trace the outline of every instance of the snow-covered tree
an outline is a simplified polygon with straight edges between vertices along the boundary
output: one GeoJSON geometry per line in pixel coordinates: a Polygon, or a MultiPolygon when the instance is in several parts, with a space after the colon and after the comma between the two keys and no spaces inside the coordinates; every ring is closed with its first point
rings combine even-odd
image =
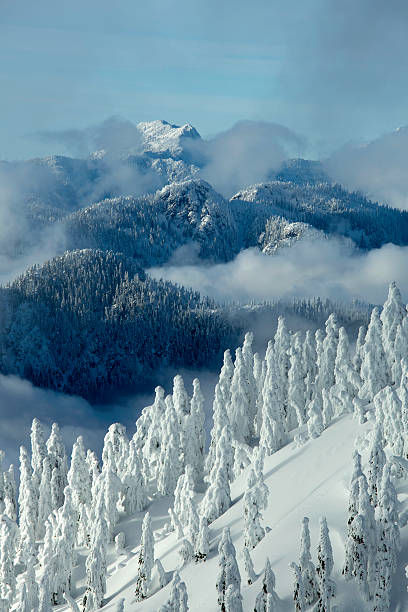
{"type": "Polygon", "coordinates": [[[407,314],[404,304],[403,304],[400,292],[395,282],[392,282],[389,286],[389,290],[387,299],[384,304],[380,317],[382,324],[382,340],[385,354],[388,366],[388,376],[390,382],[400,382],[398,381],[392,381],[392,372],[395,361],[395,342],[397,335],[398,326],[401,326],[404,319],[406,318],[407,314]]]}
{"type": "Polygon", "coordinates": [[[362,359],[361,372],[362,386],[360,390],[360,396],[371,401],[376,393],[386,385],[389,379],[387,375],[387,363],[382,340],[382,325],[379,314],[379,310],[376,306],[372,312],[364,344],[361,350],[362,359]]]}
{"type": "Polygon", "coordinates": [[[43,466],[43,461],[47,454],[47,451],[44,438],[44,432],[40,421],[36,418],[33,419],[31,431],[31,438],[32,456],[31,460],[32,470],[32,474],[34,489],[38,490],[40,484],[43,466]]]}
{"type": "Polygon", "coordinates": [[[309,526],[309,519],[305,516],[302,521],[301,540],[299,562],[299,568],[301,573],[303,586],[303,594],[307,605],[311,605],[316,601],[318,593],[318,587],[315,568],[312,559],[310,550],[311,546],[309,526]]]}
{"type": "Polygon", "coordinates": [[[322,517],[320,520],[320,534],[317,554],[318,560],[316,571],[318,586],[318,599],[316,605],[316,612],[330,612],[331,606],[331,600],[335,594],[335,585],[330,576],[333,569],[333,557],[332,550],[326,518],[322,517]]]}
{"type": "Polygon", "coordinates": [[[64,501],[63,492],[68,483],[67,478],[67,457],[65,447],[57,423],[53,423],[50,436],[47,441],[46,446],[50,463],[52,478],[52,488],[51,486],[53,510],[56,510],[61,507],[64,501]]]}
{"type": "Polygon", "coordinates": [[[254,612],[275,612],[278,608],[278,597],[275,591],[275,582],[276,584],[275,576],[270,564],[269,558],[267,556],[262,583],[262,588],[256,599],[254,612]]]}
{"type": "Polygon", "coordinates": [[[8,471],[4,472],[4,495],[5,513],[11,520],[16,521],[17,519],[17,490],[15,478],[14,473],[14,467],[12,463],[9,467],[8,471]]]}
{"type": "Polygon", "coordinates": [[[106,590],[106,544],[101,536],[95,538],[92,543],[90,551],[86,560],[86,590],[83,599],[83,612],[93,612],[102,607],[104,597],[106,590]]]}
{"type": "Polygon", "coordinates": [[[202,561],[206,561],[207,557],[209,553],[209,533],[208,522],[205,516],[200,516],[199,523],[199,530],[198,535],[195,542],[195,558],[197,562],[202,561]]]}
{"type": "Polygon", "coordinates": [[[266,453],[270,455],[283,446],[287,441],[287,427],[283,405],[281,399],[281,393],[278,386],[279,382],[279,373],[276,361],[273,344],[269,341],[266,356],[266,370],[262,394],[262,421],[260,431],[260,447],[264,448],[266,453]]]}
{"type": "Polygon", "coordinates": [[[245,545],[243,548],[243,553],[245,572],[246,576],[247,584],[250,585],[255,581],[257,577],[255,573],[252,560],[248,549],[245,545]]]}
{"type": "Polygon", "coordinates": [[[72,501],[75,508],[79,511],[79,508],[82,504],[91,505],[91,481],[86,459],[86,454],[82,436],[79,436],[73,446],[71,460],[70,468],[67,475],[67,479],[72,493],[72,501]]]}
{"type": "Polygon", "coordinates": [[[335,383],[335,364],[337,352],[338,338],[339,333],[336,316],[332,313],[326,321],[325,328],[326,333],[321,348],[321,352],[318,353],[318,368],[317,385],[319,393],[323,388],[330,389],[335,383]]]}
{"type": "Polygon", "coordinates": [[[400,538],[397,495],[390,476],[390,466],[388,463],[384,465],[380,488],[378,496],[378,526],[376,576],[374,596],[376,609],[383,611],[389,609],[389,604],[392,576],[397,567],[397,554],[400,548],[400,538]]]}
{"type": "Polygon", "coordinates": [[[129,515],[133,514],[142,510],[146,507],[147,499],[147,494],[144,481],[142,463],[139,456],[139,452],[133,439],[129,445],[129,450],[126,467],[123,480],[123,505],[126,513],[129,515]]]}
{"type": "Polygon", "coordinates": [[[255,473],[255,469],[251,469],[249,475],[243,499],[244,529],[244,545],[249,548],[254,548],[263,538],[265,534],[265,530],[261,524],[262,515],[261,511],[265,506],[261,493],[262,489],[262,485],[266,486],[261,480],[261,475],[255,473]]]}
{"type": "Polygon", "coordinates": [[[227,425],[222,431],[216,449],[216,458],[209,479],[210,483],[202,500],[200,506],[200,513],[207,518],[208,523],[212,522],[227,510],[231,504],[230,489],[230,480],[232,477],[232,447],[230,433],[227,425]]]}
{"type": "Polygon", "coordinates": [[[225,595],[224,606],[222,609],[226,612],[243,612],[242,603],[242,597],[240,591],[232,584],[228,586],[225,595]]]}
{"type": "Polygon", "coordinates": [[[287,414],[288,394],[288,374],[290,366],[289,352],[290,346],[290,335],[287,329],[285,319],[279,316],[278,320],[277,329],[274,338],[274,351],[277,367],[277,385],[279,397],[279,401],[285,415],[287,414]]]}
{"type": "MultiPolygon", "coordinates": [[[[293,342],[290,351],[290,368],[288,374],[288,429],[293,429],[304,424],[305,416],[305,402],[306,396],[305,389],[304,374],[301,351],[301,347],[297,348],[297,343],[293,342]]],[[[293,341],[294,339],[299,334],[294,334],[293,341]]]]}
{"type": "Polygon", "coordinates": [[[0,532],[0,591],[2,599],[7,600],[11,606],[16,590],[16,577],[14,568],[15,548],[15,536],[8,521],[2,521],[0,532]]]}
{"type": "Polygon", "coordinates": [[[102,453],[103,466],[109,462],[110,468],[119,479],[123,478],[127,463],[129,442],[126,433],[126,427],[119,423],[113,423],[109,428],[104,439],[104,445],[102,453]]]}
{"type": "Polygon", "coordinates": [[[290,566],[294,573],[294,587],[293,596],[295,607],[295,612],[305,612],[308,606],[305,598],[303,581],[301,572],[299,568],[295,562],[291,562],[289,566],[290,566]]]}
{"type": "Polygon", "coordinates": [[[226,612],[225,601],[227,589],[231,584],[240,593],[241,578],[236,559],[236,553],[235,548],[232,542],[229,528],[224,528],[218,549],[219,572],[216,585],[218,596],[218,603],[222,612],[226,612]]]}
{"type": "Polygon", "coordinates": [[[157,474],[157,488],[160,494],[165,495],[171,495],[174,491],[179,477],[182,472],[182,465],[180,459],[180,442],[179,427],[171,396],[166,396],[166,406],[165,421],[163,424],[163,430],[162,445],[158,463],[157,474]]]}
{"type": "Polygon", "coordinates": [[[381,425],[377,423],[372,433],[368,463],[368,473],[367,475],[369,496],[374,506],[377,505],[378,492],[380,487],[382,476],[383,468],[386,462],[386,457],[383,449],[384,445],[381,425]]]}
{"type": "Polygon", "coordinates": [[[170,597],[166,605],[161,608],[159,612],[188,612],[188,596],[186,586],[184,582],[180,578],[179,573],[175,570],[173,577],[170,588],[170,597]]]}
{"type": "MultiPolygon", "coordinates": [[[[231,383],[231,400],[228,409],[228,413],[232,437],[239,442],[248,442],[250,438],[252,429],[251,420],[253,415],[250,409],[250,401],[246,375],[247,375],[247,367],[243,356],[241,347],[236,348],[236,356],[234,366],[234,372],[231,383]]],[[[251,399],[251,406],[256,401],[256,397],[251,399]]]]}
{"type": "Polygon", "coordinates": [[[47,455],[43,461],[43,468],[40,485],[39,492],[38,515],[38,520],[36,533],[37,539],[43,539],[45,532],[45,523],[52,510],[52,500],[51,477],[51,467],[49,458],[47,455]]]}
{"type": "Polygon", "coordinates": [[[20,510],[19,522],[20,534],[20,542],[17,557],[17,562],[25,564],[29,561],[30,557],[35,556],[35,533],[37,522],[38,503],[32,480],[32,473],[30,463],[26,449],[22,446],[20,449],[20,484],[18,501],[20,510]]]}
{"type": "Polygon", "coordinates": [[[302,350],[302,358],[304,375],[305,395],[305,402],[306,406],[311,400],[313,395],[313,388],[317,373],[317,356],[315,339],[311,331],[307,330],[306,332],[302,350]]]}
{"type": "Polygon", "coordinates": [[[244,365],[245,394],[247,399],[249,426],[249,434],[251,438],[255,435],[255,426],[257,414],[257,404],[258,390],[254,374],[254,368],[253,339],[253,333],[248,331],[245,335],[244,342],[242,348],[242,354],[244,365]]]}
{"type": "Polygon", "coordinates": [[[307,426],[308,434],[311,439],[316,438],[320,436],[324,429],[323,422],[322,407],[320,398],[321,397],[317,396],[313,399],[312,399],[307,408],[308,418],[307,422],[307,426]]]}
{"type": "Polygon", "coordinates": [[[185,418],[184,431],[185,433],[184,438],[185,442],[184,451],[184,461],[185,465],[190,465],[193,471],[193,475],[194,485],[196,486],[202,481],[204,468],[204,459],[205,439],[204,424],[205,418],[203,406],[204,404],[204,398],[201,391],[199,379],[195,378],[193,381],[193,396],[191,400],[191,405],[189,414],[185,418]]]}
{"type": "Polygon", "coordinates": [[[151,574],[154,564],[154,540],[151,519],[148,511],[145,515],[142,526],[142,531],[140,548],[138,560],[138,570],[135,593],[137,601],[141,601],[148,596],[151,579],[151,574]]]}

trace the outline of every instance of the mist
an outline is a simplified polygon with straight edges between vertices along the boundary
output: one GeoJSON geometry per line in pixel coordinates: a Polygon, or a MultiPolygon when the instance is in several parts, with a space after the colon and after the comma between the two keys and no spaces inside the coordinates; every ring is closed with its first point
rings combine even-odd
{"type": "Polygon", "coordinates": [[[379,249],[374,249],[366,253],[357,250],[350,240],[327,237],[321,240],[302,239],[289,248],[282,248],[274,255],[266,255],[256,248],[252,248],[241,251],[233,261],[224,264],[208,265],[175,265],[153,268],[147,271],[155,278],[160,278],[188,286],[220,301],[258,302],[295,297],[313,297],[317,296],[349,301],[356,298],[365,302],[382,304],[386,296],[389,283],[394,279],[399,285],[407,300],[406,288],[408,284],[408,247],[399,247],[388,243],[379,249]]]}

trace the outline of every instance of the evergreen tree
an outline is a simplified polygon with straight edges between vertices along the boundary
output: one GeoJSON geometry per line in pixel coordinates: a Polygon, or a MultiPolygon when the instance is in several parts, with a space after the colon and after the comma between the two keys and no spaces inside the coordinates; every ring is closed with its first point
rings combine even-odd
{"type": "Polygon", "coordinates": [[[316,568],[316,572],[318,584],[318,598],[316,607],[317,612],[330,612],[331,606],[331,600],[335,594],[335,587],[334,583],[330,577],[333,567],[333,561],[332,548],[329,536],[329,533],[325,517],[320,518],[320,535],[318,549],[318,563],[316,568]]]}
{"type": "Polygon", "coordinates": [[[126,513],[129,515],[142,511],[146,507],[147,499],[147,494],[144,481],[142,464],[139,455],[139,453],[134,440],[131,440],[129,447],[129,451],[126,468],[123,480],[123,505],[126,513]]]}
{"type": "Polygon", "coordinates": [[[141,601],[147,597],[149,591],[151,579],[151,574],[154,564],[154,539],[150,515],[147,511],[143,520],[141,541],[138,562],[138,573],[136,583],[136,588],[135,593],[137,601],[141,601]]]}
{"type": "MultiPolygon", "coordinates": [[[[290,352],[290,368],[288,374],[288,428],[293,429],[304,424],[305,416],[304,412],[305,408],[305,387],[303,366],[301,352],[301,348],[298,349],[295,342],[293,342],[290,352]]],[[[293,339],[294,340],[297,335],[296,333],[293,339]]]]}
{"type": "Polygon", "coordinates": [[[207,520],[205,516],[200,516],[199,525],[199,530],[198,535],[196,539],[195,546],[195,556],[196,562],[202,561],[206,561],[207,557],[209,553],[209,531],[208,524],[207,520]]]}
{"type": "Polygon", "coordinates": [[[310,546],[311,548],[309,525],[309,519],[305,516],[302,521],[301,542],[299,564],[299,568],[302,577],[303,593],[304,598],[307,605],[311,605],[316,601],[318,593],[318,587],[315,568],[311,557],[310,546]]]}
{"type": "Polygon", "coordinates": [[[167,603],[165,607],[165,612],[188,612],[188,598],[186,586],[184,582],[180,578],[179,574],[176,570],[173,575],[173,579],[171,583],[170,592],[170,598],[167,603]]]}
{"type": "Polygon", "coordinates": [[[397,334],[398,326],[401,325],[407,314],[405,307],[402,301],[400,292],[394,281],[389,286],[389,290],[387,299],[384,304],[380,317],[382,324],[382,339],[386,358],[388,366],[388,380],[392,383],[392,377],[391,375],[395,361],[395,342],[397,334]]]}
{"type": "Polygon", "coordinates": [[[242,603],[242,597],[239,591],[233,584],[229,585],[225,594],[224,607],[225,612],[243,612],[242,603]]]}
{"type": "Polygon", "coordinates": [[[244,388],[247,401],[249,425],[249,433],[250,437],[255,437],[255,426],[257,414],[257,404],[258,390],[254,374],[254,356],[252,347],[253,345],[253,333],[248,331],[245,335],[244,342],[242,348],[242,354],[244,365],[244,376],[245,384],[244,388]]]}
{"type": "Polygon", "coordinates": [[[300,569],[296,564],[297,563],[291,562],[290,566],[294,573],[294,592],[293,596],[295,607],[295,612],[305,612],[308,606],[306,602],[304,592],[304,588],[302,576],[300,569]]]}
{"type": "Polygon", "coordinates": [[[247,580],[247,584],[250,585],[255,581],[257,577],[255,573],[252,560],[248,549],[244,544],[243,552],[245,571],[247,580]]]}
{"type": "Polygon", "coordinates": [[[228,509],[231,503],[230,490],[230,479],[232,476],[233,459],[232,454],[232,447],[229,429],[226,425],[222,431],[221,435],[217,444],[215,461],[210,476],[210,484],[200,504],[200,513],[207,518],[208,523],[211,523],[228,509]]]}
{"type": "Polygon", "coordinates": [[[193,396],[191,400],[190,412],[185,418],[185,438],[184,457],[185,465],[190,465],[193,471],[193,475],[194,485],[196,486],[202,481],[204,468],[204,460],[205,438],[204,425],[205,417],[203,407],[204,403],[204,399],[201,391],[199,379],[195,378],[193,382],[193,396]]]}
{"type": "Polygon", "coordinates": [[[91,481],[89,471],[86,462],[86,454],[83,441],[83,437],[79,436],[73,446],[70,468],[67,475],[67,479],[72,493],[72,501],[75,508],[79,511],[81,504],[91,505],[91,481]]]}
{"type": "Polygon", "coordinates": [[[281,394],[278,387],[279,375],[273,344],[269,341],[266,356],[266,371],[262,393],[263,404],[262,407],[262,422],[260,432],[260,447],[264,448],[266,453],[270,455],[283,446],[287,441],[287,426],[281,398],[281,394]]]}
{"type": "Polygon", "coordinates": [[[372,433],[368,463],[368,488],[370,499],[375,507],[377,504],[378,493],[381,481],[383,468],[386,462],[385,454],[383,448],[384,445],[381,425],[377,423],[372,433]]]}
{"type": "Polygon", "coordinates": [[[372,312],[364,344],[361,350],[362,359],[361,372],[362,386],[360,390],[360,396],[371,401],[376,393],[386,385],[388,381],[387,370],[387,363],[383,346],[382,337],[382,325],[379,314],[379,308],[374,308],[372,312]]]}
{"type": "Polygon", "coordinates": [[[274,351],[277,367],[277,386],[279,397],[279,402],[286,417],[287,414],[288,398],[288,375],[290,364],[289,356],[290,342],[290,336],[286,326],[285,318],[279,316],[278,320],[277,329],[274,338],[274,351]]]}
{"type": "Polygon", "coordinates": [[[244,547],[253,548],[264,538],[265,531],[261,524],[262,515],[261,514],[261,509],[264,505],[261,506],[262,501],[260,498],[260,484],[253,468],[251,469],[249,475],[243,499],[244,529],[244,547]]]}
{"type": "MultiPolygon", "coordinates": [[[[239,442],[248,442],[251,434],[251,423],[252,413],[250,409],[250,403],[249,392],[247,387],[246,370],[246,364],[242,353],[242,349],[239,346],[236,350],[236,357],[234,365],[234,372],[231,383],[231,400],[228,409],[228,413],[232,437],[239,442]]],[[[251,398],[251,406],[256,400],[256,398],[251,398]]]]}
{"type": "Polygon", "coordinates": [[[52,500],[51,477],[51,467],[49,458],[47,455],[43,461],[43,468],[40,485],[39,492],[38,517],[37,530],[36,535],[38,539],[43,539],[45,532],[45,523],[52,510],[52,500]]]}
{"type": "Polygon", "coordinates": [[[52,505],[54,511],[61,507],[64,501],[63,492],[68,483],[67,478],[67,459],[65,447],[57,423],[53,423],[51,433],[46,445],[49,459],[52,477],[52,485],[51,489],[52,493],[52,505]]]}
{"type": "Polygon", "coordinates": [[[262,583],[262,589],[257,596],[255,604],[254,612],[275,612],[279,601],[275,589],[275,584],[276,582],[274,573],[271,568],[269,558],[267,558],[262,583]]]}
{"type": "Polygon", "coordinates": [[[216,585],[218,596],[218,602],[221,612],[227,612],[226,605],[226,595],[228,587],[231,585],[240,593],[240,589],[241,579],[240,574],[236,560],[236,553],[235,548],[232,542],[229,528],[224,528],[218,549],[219,561],[219,572],[216,585]]]}
{"type": "Polygon", "coordinates": [[[20,536],[20,542],[17,554],[17,563],[27,564],[30,558],[35,556],[35,533],[37,522],[38,505],[32,479],[32,472],[27,452],[24,447],[20,447],[20,484],[18,501],[20,510],[19,522],[20,536]]]}

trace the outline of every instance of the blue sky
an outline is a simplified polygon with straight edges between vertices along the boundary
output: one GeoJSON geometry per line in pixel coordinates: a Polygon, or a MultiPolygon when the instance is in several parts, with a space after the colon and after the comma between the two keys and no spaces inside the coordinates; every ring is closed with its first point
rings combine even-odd
{"type": "Polygon", "coordinates": [[[308,137],[315,152],[326,151],[352,138],[372,138],[408,122],[407,88],[408,48],[408,3],[400,1],[362,0],[358,2],[328,0],[288,1],[264,0],[243,1],[185,0],[119,0],[115,3],[98,0],[59,2],[44,0],[0,0],[0,158],[10,159],[59,152],[33,136],[37,131],[82,128],[99,122],[113,115],[120,115],[134,122],[162,118],[175,123],[192,123],[204,135],[212,135],[243,119],[267,120],[283,124],[308,137]]]}

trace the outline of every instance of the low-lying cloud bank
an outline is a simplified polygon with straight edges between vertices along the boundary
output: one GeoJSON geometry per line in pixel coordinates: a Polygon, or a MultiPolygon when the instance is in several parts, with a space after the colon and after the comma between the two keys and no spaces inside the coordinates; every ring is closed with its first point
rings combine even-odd
{"type": "Polygon", "coordinates": [[[385,299],[389,282],[395,280],[400,286],[403,293],[408,285],[408,247],[400,247],[390,244],[366,253],[357,250],[349,240],[329,238],[316,241],[305,239],[300,241],[290,248],[283,248],[274,256],[264,254],[254,247],[243,251],[231,262],[209,266],[203,265],[166,266],[158,268],[151,268],[148,272],[156,278],[161,278],[185,285],[217,299],[226,301],[235,300],[244,302],[270,300],[295,297],[312,297],[316,296],[349,300],[356,298],[367,302],[382,303],[385,299]]]}

